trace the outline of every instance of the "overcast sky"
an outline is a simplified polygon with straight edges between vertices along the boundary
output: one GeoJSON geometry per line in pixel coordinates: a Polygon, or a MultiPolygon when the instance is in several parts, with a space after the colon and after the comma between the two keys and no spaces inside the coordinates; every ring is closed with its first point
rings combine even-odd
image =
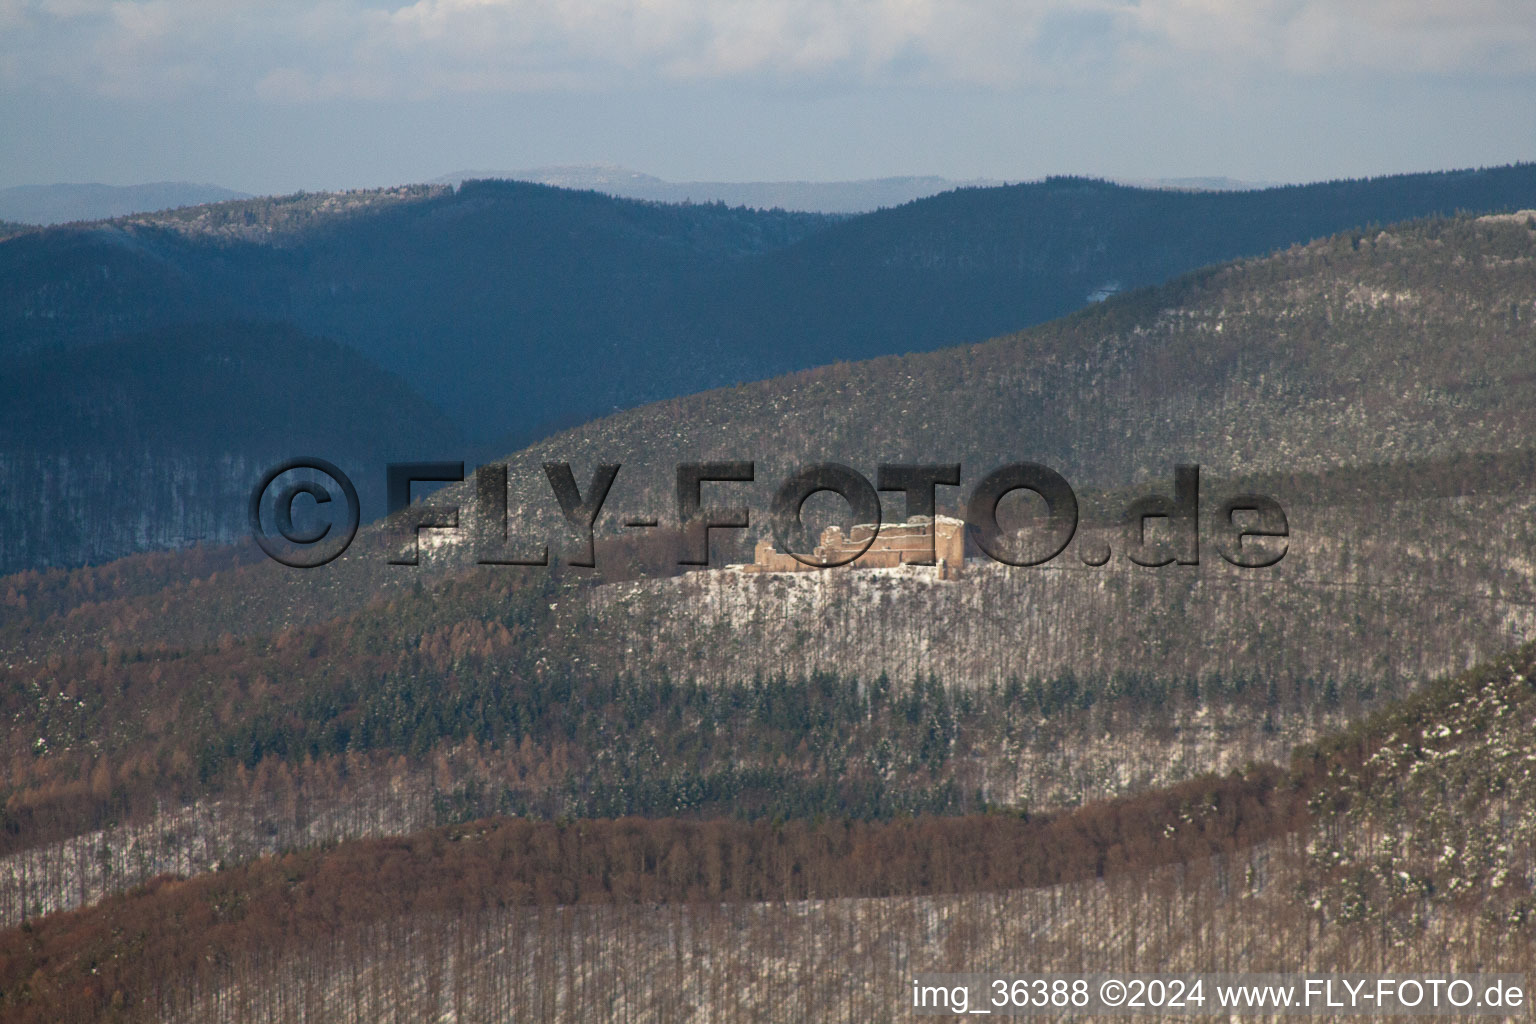
{"type": "Polygon", "coordinates": [[[567,163],[617,163],[676,180],[836,179],[906,174],[1022,179],[1060,172],[1136,178],[1218,175],[1283,182],[1536,159],[1536,0],[450,0],[0,0],[0,185],[65,181],[193,180],[262,193],[420,181],[460,169],[504,169],[567,163]]]}

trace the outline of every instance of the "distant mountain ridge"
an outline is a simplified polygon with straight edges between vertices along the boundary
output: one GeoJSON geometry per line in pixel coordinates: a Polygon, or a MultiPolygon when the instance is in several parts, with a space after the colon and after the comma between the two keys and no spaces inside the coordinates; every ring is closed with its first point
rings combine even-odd
{"type": "MultiPolygon", "coordinates": [[[[460,446],[483,442],[502,452],[617,410],[833,363],[917,352],[1005,334],[1226,259],[1259,256],[1344,229],[1462,210],[1506,212],[1536,206],[1536,164],[1238,192],[1135,189],[1087,179],[1055,178],[1029,185],[961,189],[871,214],[845,217],[703,205],[667,205],[525,183],[496,181],[242,200],[29,232],[0,242],[0,357],[12,361],[53,349],[67,364],[71,351],[128,336],[214,324],[260,324],[340,344],[444,413],[417,448],[457,459],[460,446]]],[[[240,528],[220,494],[250,485],[246,463],[236,459],[228,479],[185,504],[163,502],[135,512],[177,520],[119,538],[126,547],[35,546],[28,565],[73,564],[156,547],[164,537],[227,537],[240,528]],[[219,530],[189,529],[180,521],[221,521],[219,530]]],[[[162,402],[196,387],[192,372],[171,367],[154,392],[162,402]]],[[[134,430],[127,420],[103,422],[99,441],[132,446],[134,430]]],[[[359,374],[339,374],[338,400],[367,385],[359,374]]],[[[378,425],[359,422],[349,436],[366,437],[378,425]]]]}
{"type": "MultiPolygon", "coordinates": [[[[955,179],[932,175],[903,175],[854,180],[714,181],[672,181],[617,165],[581,164],[548,166],[511,170],[469,170],[442,175],[427,184],[457,186],[468,180],[513,180],[577,190],[592,190],[616,197],[671,203],[724,203],[731,206],[835,214],[857,214],[902,204],[958,188],[993,187],[1011,183],[1010,179],[985,178],[955,179]]],[[[251,194],[211,184],[169,181],[119,186],[96,183],[32,184],[0,188],[0,237],[31,227],[103,220],[255,197],[251,194]]],[[[1214,177],[1111,179],[1120,184],[1135,187],[1212,191],[1243,190],[1271,187],[1274,183],[1214,177]]]]}
{"type": "MultiPolygon", "coordinates": [[[[794,180],[743,182],[705,181],[672,181],[617,165],[583,164],[546,166],[514,170],[458,171],[432,180],[434,184],[458,185],[467,180],[486,179],[524,181],[572,189],[588,189],[617,197],[676,203],[723,202],[731,206],[838,214],[857,214],[900,205],[959,188],[995,187],[1023,181],[993,178],[953,179],[933,175],[901,176],[835,181],[794,180]]],[[[1116,183],[1133,187],[1212,191],[1248,190],[1270,187],[1275,183],[1243,181],[1225,177],[1190,177],[1166,179],[1113,179],[1116,183]]]]}
{"type": "Polygon", "coordinates": [[[249,197],[248,194],[214,185],[183,182],[158,182],[117,187],[98,183],[25,185],[0,189],[0,220],[32,225],[49,225],[108,219],[137,213],[159,211],[249,197]]]}
{"type": "Polygon", "coordinates": [[[616,197],[673,203],[699,203],[722,202],[729,206],[838,214],[857,214],[899,205],[961,187],[987,187],[1005,184],[1002,180],[981,178],[959,181],[936,176],[900,176],[842,181],[767,181],[745,182],[702,181],[674,182],[613,164],[547,166],[517,170],[460,171],[434,179],[433,183],[458,185],[466,180],[489,179],[523,181],[571,189],[588,189],[616,197]]]}
{"type": "Polygon", "coordinates": [[[1458,211],[1501,212],[1536,206],[1536,164],[1319,184],[1253,192],[1150,191],[1072,177],[998,188],[969,188],[856,217],[653,204],[524,183],[497,182],[239,201],[108,223],[29,233],[0,243],[0,355],[107,340],[123,333],[207,320],[283,320],[351,346],[408,381],[476,439],[529,440],[550,429],[649,401],[844,360],[928,349],[991,337],[1063,315],[1111,292],[1154,284],[1206,264],[1261,254],[1353,227],[1458,211]]]}

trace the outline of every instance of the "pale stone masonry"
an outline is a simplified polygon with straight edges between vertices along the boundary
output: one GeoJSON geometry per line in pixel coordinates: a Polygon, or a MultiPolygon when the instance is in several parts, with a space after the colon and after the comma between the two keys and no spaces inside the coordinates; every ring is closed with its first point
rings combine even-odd
{"type": "MultiPolygon", "coordinates": [[[[849,566],[853,568],[893,568],[928,559],[931,545],[940,580],[958,579],[964,567],[965,526],[962,520],[944,516],[934,518],[914,517],[902,523],[854,525],[845,537],[840,526],[832,526],[823,531],[811,555],[825,565],[841,562],[868,546],[849,566]]],[[[739,567],[743,572],[758,573],[819,571],[821,566],[806,564],[790,555],[776,551],[772,539],[764,538],[756,544],[753,563],[739,567]]]]}

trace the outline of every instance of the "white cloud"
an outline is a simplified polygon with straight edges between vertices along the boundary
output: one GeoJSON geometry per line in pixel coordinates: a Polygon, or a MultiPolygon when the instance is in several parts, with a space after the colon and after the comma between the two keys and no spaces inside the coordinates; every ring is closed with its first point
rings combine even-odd
{"type": "Polygon", "coordinates": [[[963,83],[1005,86],[1099,74],[1132,84],[1138,75],[1203,68],[1310,76],[1342,73],[1528,75],[1536,71],[1536,4],[1529,0],[819,0],[422,0],[398,7],[350,0],[0,0],[0,71],[9,82],[143,96],[216,88],[294,101],[342,97],[426,96],[445,93],[607,87],[628,82],[738,80],[963,83]]]}
{"type": "Polygon", "coordinates": [[[1271,70],[1297,74],[1326,74],[1335,72],[1525,74],[1536,72],[1536,5],[1524,0],[1165,0],[1145,0],[1124,10],[1147,46],[1143,52],[1163,51],[1171,61],[1197,55],[1222,64],[1254,63],[1271,70]]]}

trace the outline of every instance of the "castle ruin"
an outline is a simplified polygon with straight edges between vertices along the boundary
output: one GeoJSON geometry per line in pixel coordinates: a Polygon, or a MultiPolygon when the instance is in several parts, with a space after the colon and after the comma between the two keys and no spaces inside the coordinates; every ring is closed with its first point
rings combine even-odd
{"type": "Polygon", "coordinates": [[[927,560],[932,552],[940,580],[958,579],[964,567],[965,525],[961,520],[945,516],[933,517],[913,517],[901,523],[855,525],[844,535],[841,527],[833,526],[824,530],[810,557],[815,564],[808,564],[788,554],[775,551],[773,540],[765,537],[756,544],[753,562],[740,567],[740,571],[751,573],[808,572],[847,562],[853,568],[894,568],[927,560]]]}

